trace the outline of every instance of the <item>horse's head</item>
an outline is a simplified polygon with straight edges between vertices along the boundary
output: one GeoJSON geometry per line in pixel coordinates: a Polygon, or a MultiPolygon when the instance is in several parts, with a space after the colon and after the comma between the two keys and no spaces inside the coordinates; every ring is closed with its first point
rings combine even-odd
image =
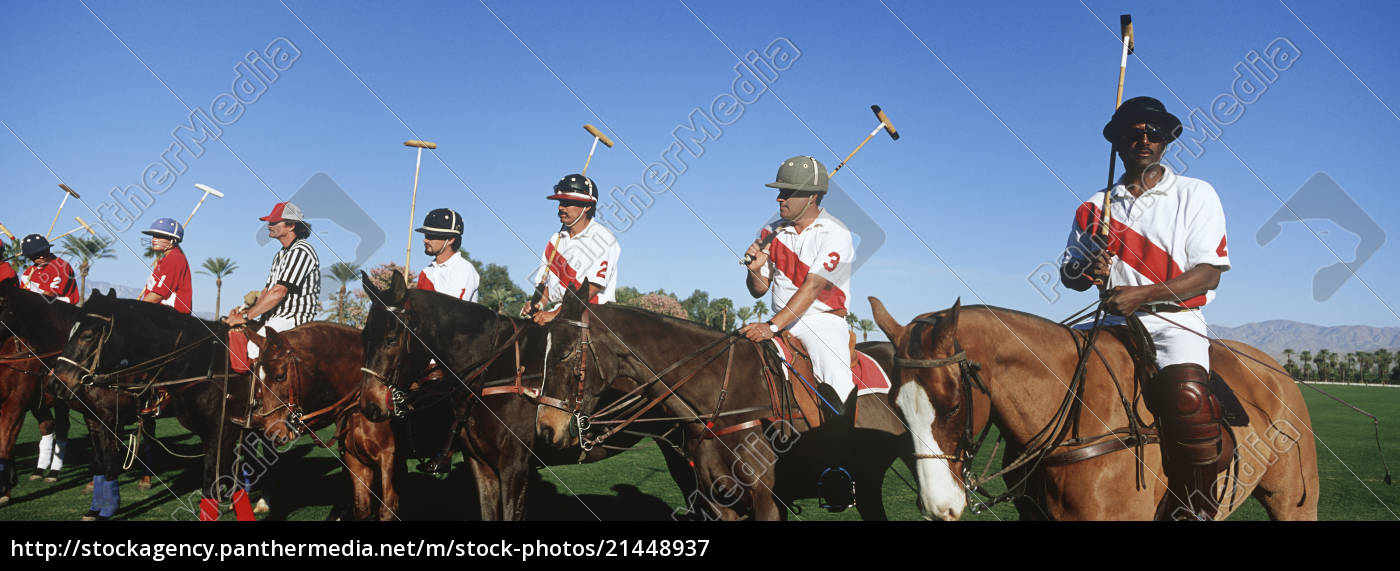
{"type": "Polygon", "coordinates": [[[119,322],[124,328],[131,312],[124,311],[113,290],[105,295],[94,289],[91,296],[83,302],[76,320],[70,331],[62,354],[54,365],[53,375],[71,389],[75,389],[85,381],[102,372],[116,370],[126,366],[131,360],[128,337],[117,332],[119,322]]]}
{"type": "Polygon", "coordinates": [[[537,434],[550,444],[561,449],[578,443],[579,434],[584,427],[579,426],[579,415],[591,410],[596,405],[603,380],[598,373],[594,343],[604,337],[590,330],[596,321],[591,319],[593,310],[584,303],[589,284],[585,282],[578,289],[567,291],[557,316],[547,325],[546,350],[540,403],[537,415],[537,434]]]}
{"type": "Polygon", "coordinates": [[[362,332],[364,363],[359,407],[369,420],[377,422],[388,419],[391,414],[403,414],[401,398],[395,399],[396,395],[403,395],[415,379],[415,374],[427,369],[430,358],[429,353],[413,333],[418,327],[411,303],[406,280],[402,273],[394,272],[388,287],[382,290],[374,285],[367,274],[362,273],[362,285],[371,300],[371,307],[362,332]]]}
{"type": "Polygon", "coordinates": [[[302,414],[296,395],[298,389],[305,390],[306,378],[305,363],[284,336],[271,327],[266,327],[266,338],[251,331],[247,332],[247,338],[259,348],[259,358],[250,366],[254,372],[254,399],[258,409],[251,419],[253,426],[262,428],[266,436],[280,446],[297,438],[305,427],[293,414],[302,414]]]}
{"type": "Polygon", "coordinates": [[[960,300],[949,310],[920,316],[908,325],[902,326],[889,314],[878,299],[870,297],[873,313],[876,322],[894,344],[897,379],[890,397],[908,425],[913,439],[919,488],[919,503],[924,519],[957,520],[966,506],[966,496],[962,479],[967,419],[971,407],[967,402],[962,371],[966,363],[955,337],[960,310],[960,300]]]}

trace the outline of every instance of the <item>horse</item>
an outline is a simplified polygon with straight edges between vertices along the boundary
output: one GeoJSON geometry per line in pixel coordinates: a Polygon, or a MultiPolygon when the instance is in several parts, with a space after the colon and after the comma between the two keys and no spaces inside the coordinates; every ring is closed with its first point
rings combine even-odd
{"type": "Polygon", "coordinates": [[[269,326],[264,337],[250,332],[247,337],[260,348],[260,355],[250,366],[255,373],[254,402],[259,408],[250,418],[252,427],[260,430],[279,447],[309,432],[319,445],[330,447],[315,436],[314,431],[331,423],[337,424],[336,434],[341,443],[341,457],[351,482],[351,517],[357,520],[370,519],[376,512],[381,521],[398,520],[399,495],[394,484],[396,475],[403,473],[406,460],[397,456],[395,438],[390,424],[369,422],[357,408],[363,361],[360,329],[328,322],[311,322],[280,333],[269,326]]]}
{"type": "MultiPolygon", "coordinates": [[[[394,273],[387,288],[381,290],[364,275],[363,286],[373,302],[363,330],[364,364],[359,406],[369,420],[382,422],[392,417],[404,417],[403,428],[418,427],[409,439],[439,451],[450,441],[463,452],[476,483],[482,521],[525,519],[531,467],[538,462],[548,465],[598,461],[621,450],[603,446],[583,454],[535,446],[535,388],[524,383],[538,378],[545,347],[544,329],[527,320],[504,316],[485,306],[431,291],[408,289],[402,274],[394,273]],[[438,438],[421,442],[424,424],[448,425],[438,438]],[[446,371],[439,380],[424,380],[431,359],[446,371]]],[[[683,458],[656,435],[673,478],[689,472],[683,458]]],[[[644,429],[618,440],[623,446],[634,444],[646,436],[644,429]]]]}
{"type": "MultiPolygon", "coordinates": [[[[41,433],[52,434],[57,423],[59,435],[66,435],[68,404],[44,388],[56,356],[64,343],[64,336],[71,327],[78,308],[70,304],[53,302],[36,293],[20,288],[15,280],[0,281],[0,340],[0,403],[0,505],[9,504],[11,490],[17,481],[18,472],[13,464],[13,450],[26,413],[32,413],[40,423],[41,433]]],[[[46,479],[56,478],[53,473],[44,473],[46,479]]]]}
{"type": "MultiPolygon", "coordinates": [[[[82,405],[93,446],[96,480],[110,482],[106,507],[99,509],[99,493],[94,493],[94,508],[84,519],[107,519],[120,507],[115,484],[125,453],[131,452],[123,441],[124,428],[137,420],[145,398],[150,398],[159,383],[172,397],[166,409],[177,417],[180,424],[200,438],[202,447],[202,499],[198,514],[201,519],[217,519],[221,486],[234,487],[233,465],[240,428],[229,422],[230,417],[246,414],[249,391],[248,375],[225,374],[227,325],[217,321],[205,321],[159,304],[117,298],[113,290],[104,295],[95,289],[83,304],[53,372],[82,405]]],[[[234,491],[235,504],[242,490],[234,491]]]]}
{"type": "MultiPolygon", "coordinates": [[[[910,449],[907,432],[881,393],[857,396],[854,417],[835,417],[818,428],[814,412],[797,414],[784,409],[781,403],[810,393],[784,387],[778,357],[761,345],[693,322],[618,304],[584,305],[577,293],[568,294],[556,318],[547,326],[548,344],[537,432],[554,447],[593,446],[608,439],[641,413],[659,409],[682,435],[695,491],[686,498],[689,511],[699,517],[731,520],[749,516],[762,520],[784,519],[792,499],[816,495],[818,481],[829,467],[849,467],[856,486],[855,503],[864,519],[885,519],[881,490],[886,470],[910,449]],[[591,423],[608,428],[601,436],[581,435],[591,423]],[[624,390],[623,397],[607,397],[608,391],[624,390]]],[[[892,347],[884,345],[882,368],[892,372],[892,347]]],[[[880,350],[880,343],[865,347],[880,350]]]]}
{"type": "MultiPolygon", "coordinates": [[[[969,468],[989,424],[996,426],[1008,445],[1002,472],[1009,489],[1026,495],[1017,505],[1022,517],[1061,520],[1153,520],[1167,493],[1160,448],[1151,429],[1152,415],[1141,402],[1142,388],[1129,346],[1115,335],[1098,335],[1092,350],[1086,347],[1088,334],[1033,315],[991,306],[962,307],[959,299],[950,309],[922,315],[901,326],[876,298],[871,298],[876,323],[895,344],[898,374],[891,398],[914,433],[920,506],[925,520],[957,520],[969,503],[971,493],[990,477],[976,477],[969,468]]],[[[1234,428],[1235,455],[1215,485],[1216,519],[1225,519],[1250,496],[1259,500],[1272,520],[1316,520],[1319,488],[1315,445],[1308,410],[1297,386],[1275,361],[1259,350],[1237,341],[1212,341],[1211,366],[1242,401],[1249,424],[1234,428]]]]}

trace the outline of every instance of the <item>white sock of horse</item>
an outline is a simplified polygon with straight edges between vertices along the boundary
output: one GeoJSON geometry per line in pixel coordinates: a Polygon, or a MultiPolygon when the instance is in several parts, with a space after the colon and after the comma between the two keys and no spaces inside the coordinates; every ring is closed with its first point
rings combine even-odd
{"type": "Polygon", "coordinates": [[[38,447],[38,458],[36,470],[44,470],[48,469],[52,459],[53,445],[55,438],[54,434],[41,435],[38,447]]]}

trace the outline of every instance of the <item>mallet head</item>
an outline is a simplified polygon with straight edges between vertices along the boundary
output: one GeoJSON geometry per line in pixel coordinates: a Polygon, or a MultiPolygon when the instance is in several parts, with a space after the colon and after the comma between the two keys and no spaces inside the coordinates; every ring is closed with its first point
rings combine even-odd
{"type": "Polygon", "coordinates": [[[582,127],[606,146],[610,148],[614,147],[614,143],[598,129],[590,124],[586,124],[582,127]]]}
{"type": "Polygon", "coordinates": [[[70,187],[62,182],[57,185],[68,194],[77,199],[81,199],[80,195],[70,187]]]}
{"type": "Polygon", "coordinates": [[[1120,15],[1120,26],[1121,38],[1126,38],[1128,45],[1128,53],[1132,54],[1135,48],[1132,22],[1130,14],[1120,15]]]}
{"type": "Polygon", "coordinates": [[[873,112],[881,122],[884,128],[892,139],[893,140],[898,140],[900,136],[887,116],[878,105],[872,105],[871,107],[873,112]]]}
{"type": "Polygon", "coordinates": [[[96,232],[89,224],[84,221],[81,217],[75,216],[75,220],[80,224],[82,228],[86,229],[92,236],[97,236],[96,232]]]}
{"type": "Polygon", "coordinates": [[[409,140],[404,142],[405,146],[418,148],[435,149],[437,148],[437,144],[433,142],[417,140],[409,140]]]}
{"type": "Polygon", "coordinates": [[[194,184],[195,188],[207,194],[211,194],[215,196],[220,198],[224,198],[224,194],[216,189],[200,183],[194,184]]]}

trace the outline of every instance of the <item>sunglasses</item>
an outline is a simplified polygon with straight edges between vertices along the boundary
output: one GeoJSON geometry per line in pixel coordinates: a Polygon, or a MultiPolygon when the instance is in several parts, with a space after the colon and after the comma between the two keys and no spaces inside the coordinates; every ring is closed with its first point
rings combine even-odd
{"type": "Polygon", "coordinates": [[[778,195],[778,199],[785,200],[793,198],[806,198],[816,194],[809,191],[801,191],[790,189],[780,189],[778,195]]]}
{"type": "Polygon", "coordinates": [[[1167,133],[1154,125],[1150,124],[1146,124],[1146,128],[1142,129],[1128,129],[1121,131],[1118,138],[1121,144],[1130,144],[1139,141],[1145,134],[1149,142],[1154,143],[1164,143],[1167,139],[1167,133]]]}
{"type": "Polygon", "coordinates": [[[580,201],[564,200],[560,200],[559,203],[560,206],[571,207],[587,207],[592,206],[592,203],[580,201]]]}

